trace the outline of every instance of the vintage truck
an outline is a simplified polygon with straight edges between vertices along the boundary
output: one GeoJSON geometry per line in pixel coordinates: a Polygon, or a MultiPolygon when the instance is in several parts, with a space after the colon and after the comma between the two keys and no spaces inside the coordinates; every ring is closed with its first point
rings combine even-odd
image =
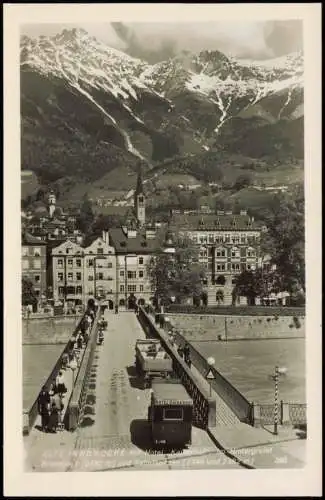
{"type": "Polygon", "coordinates": [[[135,365],[137,374],[143,378],[143,383],[144,387],[149,387],[153,377],[171,378],[173,371],[173,365],[171,357],[166,353],[159,340],[151,339],[139,339],[136,341],[135,352],[135,365]]]}
{"type": "Polygon", "coordinates": [[[165,380],[159,379],[153,379],[152,384],[151,402],[148,411],[148,420],[150,425],[152,442],[154,447],[161,446],[175,448],[185,448],[191,444],[192,438],[193,401],[185,389],[180,380],[174,379],[165,380]]]}

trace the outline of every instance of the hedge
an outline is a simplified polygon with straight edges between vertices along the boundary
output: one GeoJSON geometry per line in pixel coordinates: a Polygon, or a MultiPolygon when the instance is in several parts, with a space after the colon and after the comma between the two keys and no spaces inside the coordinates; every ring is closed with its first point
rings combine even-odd
{"type": "Polygon", "coordinates": [[[202,306],[196,307],[192,305],[179,305],[173,304],[165,307],[165,311],[169,313],[191,314],[210,315],[223,315],[246,316],[278,316],[305,317],[305,308],[291,307],[253,306],[214,306],[206,307],[202,306]]]}

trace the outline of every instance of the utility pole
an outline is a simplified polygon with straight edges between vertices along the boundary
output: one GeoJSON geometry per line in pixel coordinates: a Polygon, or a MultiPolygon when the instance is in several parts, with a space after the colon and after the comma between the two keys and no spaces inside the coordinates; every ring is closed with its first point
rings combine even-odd
{"type": "Polygon", "coordinates": [[[127,282],[128,284],[127,275],[127,256],[126,254],[124,258],[125,260],[125,272],[124,270],[125,278],[125,307],[127,310],[127,282]]]}
{"type": "Polygon", "coordinates": [[[227,318],[225,315],[225,339],[227,342],[228,338],[227,323],[227,318]]]}
{"type": "Polygon", "coordinates": [[[94,257],[94,297],[96,301],[96,257],[94,257]]]}
{"type": "Polygon", "coordinates": [[[67,301],[67,255],[65,255],[64,258],[64,311],[67,301]]]}
{"type": "Polygon", "coordinates": [[[116,276],[115,293],[115,307],[118,307],[119,288],[119,265],[118,256],[119,255],[115,254],[115,260],[116,276]]]}

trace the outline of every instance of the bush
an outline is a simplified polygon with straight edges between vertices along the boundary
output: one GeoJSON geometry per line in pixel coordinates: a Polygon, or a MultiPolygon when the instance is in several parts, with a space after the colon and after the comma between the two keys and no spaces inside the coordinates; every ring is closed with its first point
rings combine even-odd
{"type": "Polygon", "coordinates": [[[192,305],[171,304],[166,307],[166,311],[171,313],[188,314],[203,314],[220,315],[249,316],[267,316],[276,314],[279,316],[290,316],[305,317],[305,308],[282,307],[262,306],[224,306],[220,305],[203,307],[195,307],[192,305]]]}

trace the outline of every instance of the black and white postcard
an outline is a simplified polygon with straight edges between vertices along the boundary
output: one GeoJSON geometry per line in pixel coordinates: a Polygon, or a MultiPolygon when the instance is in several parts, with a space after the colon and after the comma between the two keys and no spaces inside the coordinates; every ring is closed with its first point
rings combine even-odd
{"type": "Polygon", "coordinates": [[[321,301],[321,157],[320,152],[321,110],[320,4],[242,4],[160,4],[7,4],[4,9],[5,255],[5,483],[7,495],[84,496],[209,495],[318,496],[321,483],[321,382],[321,301]]]}

